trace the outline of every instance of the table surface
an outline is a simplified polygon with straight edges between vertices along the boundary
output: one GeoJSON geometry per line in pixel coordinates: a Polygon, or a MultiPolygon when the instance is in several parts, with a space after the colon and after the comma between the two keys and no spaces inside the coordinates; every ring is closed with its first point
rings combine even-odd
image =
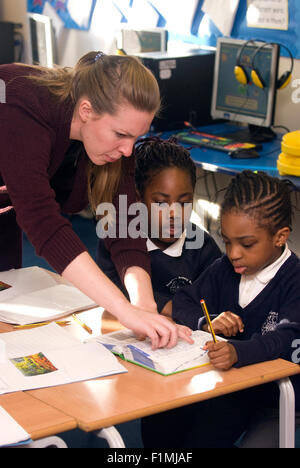
{"type": "MultiPolygon", "coordinates": [[[[127,373],[114,375],[87,381],[11,394],[0,395],[0,404],[20,423],[34,440],[78,427],[87,432],[118,424],[152,414],[204,400],[287,377],[300,373],[300,366],[281,359],[261,363],[227,371],[219,371],[209,364],[205,366],[169,376],[163,376],[119,359],[121,363],[128,369],[127,373]]],[[[98,306],[97,308],[78,313],[83,321],[89,325],[95,336],[100,333],[106,333],[123,328],[115,318],[98,306]]],[[[73,323],[65,329],[82,340],[92,336],[69,316],[68,318],[73,323]]],[[[0,333],[14,330],[12,325],[0,323],[0,333]]],[[[59,282],[64,282],[59,276],[49,272],[59,282]]]]}
{"type": "MultiPolygon", "coordinates": [[[[55,387],[35,390],[27,392],[29,395],[75,419],[79,428],[88,432],[170,409],[262,384],[300,373],[300,366],[278,358],[277,360],[261,363],[239,369],[232,369],[228,371],[218,371],[210,365],[169,376],[164,376],[144,369],[139,366],[119,360],[128,369],[128,373],[115,375],[93,380],[55,387]]],[[[121,328],[120,324],[106,312],[102,312],[99,308],[83,313],[94,316],[94,323],[102,324],[102,332],[106,332],[121,328]]],[[[87,338],[89,334],[76,324],[77,333],[87,338]]],[[[97,325],[93,331],[98,332],[97,325]]]]}
{"type": "Polygon", "coordinates": [[[16,392],[14,393],[6,394],[0,396],[0,405],[23,427],[26,432],[30,434],[31,438],[35,440],[54,435],[66,431],[74,429],[77,427],[77,421],[72,417],[63,413],[54,407],[52,407],[24,392],[16,392]]]}
{"type": "MultiPolygon", "coordinates": [[[[277,138],[270,142],[264,143],[262,149],[258,151],[261,157],[255,159],[234,159],[230,157],[228,153],[201,147],[193,147],[189,144],[184,144],[185,147],[191,148],[190,151],[192,158],[197,165],[205,170],[213,172],[218,172],[233,175],[244,170],[263,171],[272,176],[291,180],[299,190],[300,188],[300,178],[292,176],[280,176],[277,167],[277,161],[278,157],[281,152],[281,144],[282,134],[278,134],[277,138]]],[[[197,128],[201,132],[206,132],[212,134],[220,134],[233,131],[239,127],[229,124],[217,123],[215,124],[197,128]]],[[[180,132],[180,130],[170,132],[166,132],[161,135],[163,139],[180,132]]]]}
{"type": "MultiPolygon", "coordinates": [[[[121,360],[119,361],[128,369],[128,373],[109,376],[103,378],[54,387],[10,394],[0,396],[0,404],[20,423],[34,440],[78,427],[87,432],[107,427],[159,412],[200,401],[294,375],[300,372],[300,366],[278,358],[277,360],[261,363],[239,369],[232,369],[226,372],[216,370],[210,365],[166,377],[121,360]]],[[[89,317],[89,323],[96,335],[101,328],[103,334],[123,327],[110,315],[98,308],[80,314],[86,322],[89,317]]],[[[70,327],[70,332],[83,339],[91,336],[75,322],[70,327]]],[[[1,324],[0,331],[12,330],[11,326],[1,324]]]]}
{"type": "MultiPolygon", "coordinates": [[[[300,373],[300,365],[279,359],[237,369],[233,368],[228,371],[219,371],[209,365],[169,376],[164,376],[124,361],[120,360],[129,372],[87,381],[0,396],[0,403],[24,428],[35,439],[55,434],[78,427],[88,432],[128,421],[148,415],[200,401],[294,375],[300,373]]],[[[92,328],[94,334],[105,333],[123,328],[117,320],[100,307],[79,313],[80,317],[92,328]]],[[[80,339],[92,337],[70,317],[72,324],[65,328],[80,339]]],[[[0,324],[0,333],[13,330],[12,325],[0,324]]],[[[61,278],[50,272],[60,282],[61,278]]]]}

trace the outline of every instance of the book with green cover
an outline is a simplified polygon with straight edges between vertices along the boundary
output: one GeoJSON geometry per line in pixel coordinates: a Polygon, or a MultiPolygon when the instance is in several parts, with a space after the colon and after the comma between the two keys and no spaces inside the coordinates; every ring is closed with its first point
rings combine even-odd
{"type": "MultiPolygon", "coordinates": [[[[193,345],[179,338],[177,345],[171,349],[163,348],[152,350],[151,343],[149,339],[142,341],[137,340],[132,331],[126,329],[102,335],[95,338],[94,339],[115,354],[119,355],[123,359],[164,375],[168,375],[209,364],[209,360],[207,351],[203,349],[205,343],[212,340],[212,334],[199,330],[192,332],[193,345]]],[[[223,340],[219,336],[218,339],[223,340]]]]}

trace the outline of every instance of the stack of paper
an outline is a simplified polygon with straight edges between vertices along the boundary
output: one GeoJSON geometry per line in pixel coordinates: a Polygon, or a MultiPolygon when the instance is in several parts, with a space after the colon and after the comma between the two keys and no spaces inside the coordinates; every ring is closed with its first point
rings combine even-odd
{"type": "Polygon", "coordinates": [[[70,313],[81,310],[90,308],[96,305],[93,301],[75,287],[70,284],[66,285],[57,283],[54,278],[46,271],[38,267],[31,267],[27,268],[12,270],[5,272],[0,272],[0,321],[10,323],[21,325],[56,319],[70,313]]]}
{"type": "Polygon", "coordinates": [[[30,435],[10,416],[0,405],[0,447],[14,445],[29,443],[31,442],[30,435]]]}
{"type": "Polygon", "coordinates": [[[83,343],[55,323],[40,327],[1,334],[1,339],[5,344],[5,355],[0,363],[0,394],[65,384],[120,373],[127,372],[126,368],[120,364],[116,357],[102,345],[96,342],[83,343]]]}

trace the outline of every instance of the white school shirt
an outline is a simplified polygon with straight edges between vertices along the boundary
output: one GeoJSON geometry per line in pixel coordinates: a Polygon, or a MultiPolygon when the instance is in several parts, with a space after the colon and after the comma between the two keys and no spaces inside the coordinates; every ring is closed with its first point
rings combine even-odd
{"type": "MultiPolygon", "coordinates": [[[[182,254],[183,247],[186,239],[186,231],[184,231],[180,237],[172,244],[164,250],[162,250],[163,253],[172,257],[180,257],[182,254]]],[[[159,249],[159,247],[157,246],[148,238],[146,242],[148,252],[159,249]]]]}
{"type": "Polygon", "coordinates": [[[276,274],[280,268],[290,256],[291,252],[286,243],[284,251],[280,257],[273,263],[257,273],[253,275],[242,275],[240,280],[239,291],[239,305],[243,308],[247,306],[267,285],[276,274]]]}

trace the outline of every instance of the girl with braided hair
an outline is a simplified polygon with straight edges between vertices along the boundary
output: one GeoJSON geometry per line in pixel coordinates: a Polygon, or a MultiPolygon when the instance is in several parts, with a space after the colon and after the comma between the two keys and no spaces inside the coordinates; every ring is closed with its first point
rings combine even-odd
{"type": "MultiPolygon", "coordinates": [[[[299,349],[300,323],[300,260],[289,248],[287,243],[291,230],[293,210],[291,200],[292,185],[287,181],[271,177],[261,172],[255,173],[245,171],[235,177],[227,188],[221,210],[221,231],[227,254],[216,261],[190,286],[179,291],[174,297],[172,316],[174,320],[191,328],[208,330],[199,301],[204,298],[211,315],[213,328],[217,334],[225,336],[228,340],[215,343],[210,340],[206,345],[211,364],[217,369],[224,370],[279,358],[298,362],[299,349]]],[[[251,419],[255,412],[267,408],[278,408],[278,386],[272,383],[223,397],[148,419],[143,421],[144,444],[155,446],[170,427],[175,426],[177,430],[172,432],[166,446],[205,447],[231,447],[249,426],[251,419]],[[181,423],[175,424],[175,417],[181,423]]],[[[291,378],[296,394],[296,410],[300,411],[300,375],[291,378]]],[[[267,446],[268,442],[261,440],[261,446],[267,446]]]]}

